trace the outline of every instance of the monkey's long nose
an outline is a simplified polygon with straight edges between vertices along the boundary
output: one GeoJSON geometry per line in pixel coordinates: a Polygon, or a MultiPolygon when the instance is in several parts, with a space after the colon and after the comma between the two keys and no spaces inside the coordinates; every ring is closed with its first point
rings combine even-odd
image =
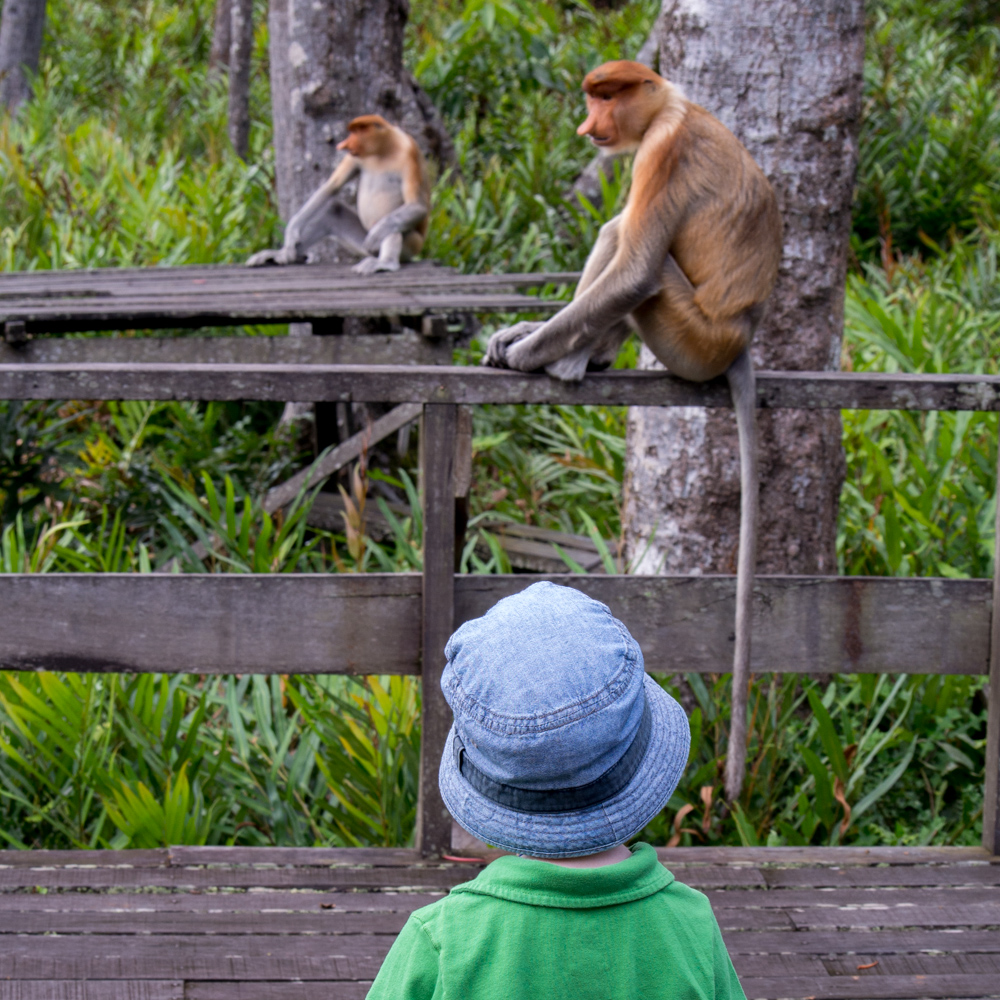
{"type": "Polygon", "coordinates": [[[583,136],[590,134],[596,126],[596,115],[590,114],[582,124],[576,130],[578,135],[583,136]]]}

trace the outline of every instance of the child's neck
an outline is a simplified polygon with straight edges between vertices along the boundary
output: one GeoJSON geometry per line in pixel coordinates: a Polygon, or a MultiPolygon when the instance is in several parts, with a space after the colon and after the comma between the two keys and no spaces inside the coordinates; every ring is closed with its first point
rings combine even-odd
{"type": "Polygon", "coordinates": [[[597,868],[617,863],[626,860],[631,857],[631,853],[625,845],[619,845],[608,850],[587,856],[561,859],[541,858],[536,859],[569,868],[597,868]]]}

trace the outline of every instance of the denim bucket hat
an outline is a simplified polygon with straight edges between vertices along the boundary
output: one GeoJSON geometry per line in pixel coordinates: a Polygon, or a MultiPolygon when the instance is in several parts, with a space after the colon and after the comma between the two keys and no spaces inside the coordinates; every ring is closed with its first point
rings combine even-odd
{"type": "Polygon", "coordinates": [[[486,615],[463,624],[449,639],[441,685],[455,716],[439,769],[439,787],[450,813],[465,830],[489,844],[516,853],[551,858],[582,856],[608,849],[633,837],[662,809],[676,787],[687,761],[690,737],[687,719],[680,705],[644,672],[642,650],[609,608],[572,588],[541,582],[497,603],[486,615]]]}

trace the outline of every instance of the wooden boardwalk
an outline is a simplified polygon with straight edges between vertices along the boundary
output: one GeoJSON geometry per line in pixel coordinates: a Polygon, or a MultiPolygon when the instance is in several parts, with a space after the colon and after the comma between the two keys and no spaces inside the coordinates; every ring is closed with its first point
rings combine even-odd
{"type": "Polygon", "coordinates": [[[344,265],[250,268],[238,265],[121,269],[115,268],[37,272],[13,272],[0,275],[0,321],[8,341],[35,333],[144,328],[222,326],[319,320],[349,316],[416,316],[478,312],[551,312],[561,304],[515,292],[521,288],[576,282],[577,274],[460,275],[450,268],[428,262],[404,265],[398,272],[361,278],[344,265]]]}
{"type": "MultiPolygon", "coordinates": [[[[480,864],[423,862],[409,850],[182,848],[158,851],[94,852],[0,852],[0,1000],[361,1000],[407,915],[478,873],[480,864]]],[[[748,998],[850,1000],[1000,997],[1000,859],[977,849],[689,849],[660,850],[661,857],[678,878],[709,895],[748,998]]]]}

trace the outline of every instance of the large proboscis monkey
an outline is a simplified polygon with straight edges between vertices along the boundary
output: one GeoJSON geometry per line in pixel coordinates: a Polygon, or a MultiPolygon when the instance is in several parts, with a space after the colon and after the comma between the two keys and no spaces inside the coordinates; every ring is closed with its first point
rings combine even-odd
{"type": "Polygon", "coordinates": [[[287,224],[283,248],[258,252],[247,261],[248,266],[304,263],[308,248],[330,235],[349,251],[363,258],[352,270],[363,275],[399,269],[401,260],[408,260],[422,249],[427,230],[430,201],[430,187],[424,159],[414,139],[378,115],[365,115],[349,122],[349,136],[336,147],[348,153],[325,183],[308,200],[287,224]],[[336,196],[342,187],[358,174],[357,212],[336,196]]]}
{"type": "Polygon", "coordinates": [[[635,152],[632,184],[624,211],[604,226],[588,259],[572,303],[544,323],[521,322],[492,336],[484,363],[524,371],[542,369],[563,380],[580,380],[588,368],[607,368],[632,328],[670,372],[699,383],[725,373],[731,390],[739,434],[742,497],[738,562],[732,717],[726,767],[726,795],[732,802],[740,793],[745,767],[753,576],[755,567],[758,494],[755,379],[748,348],[776,278],[781,254],[781,224],[774,191],[758,166],[732,133],[704,109],[688,101],[676,87],[640,63],[617,60],[594,69],[584,80],[588,117],[578,130],[597,146],[615,153],[635,152]]]}

